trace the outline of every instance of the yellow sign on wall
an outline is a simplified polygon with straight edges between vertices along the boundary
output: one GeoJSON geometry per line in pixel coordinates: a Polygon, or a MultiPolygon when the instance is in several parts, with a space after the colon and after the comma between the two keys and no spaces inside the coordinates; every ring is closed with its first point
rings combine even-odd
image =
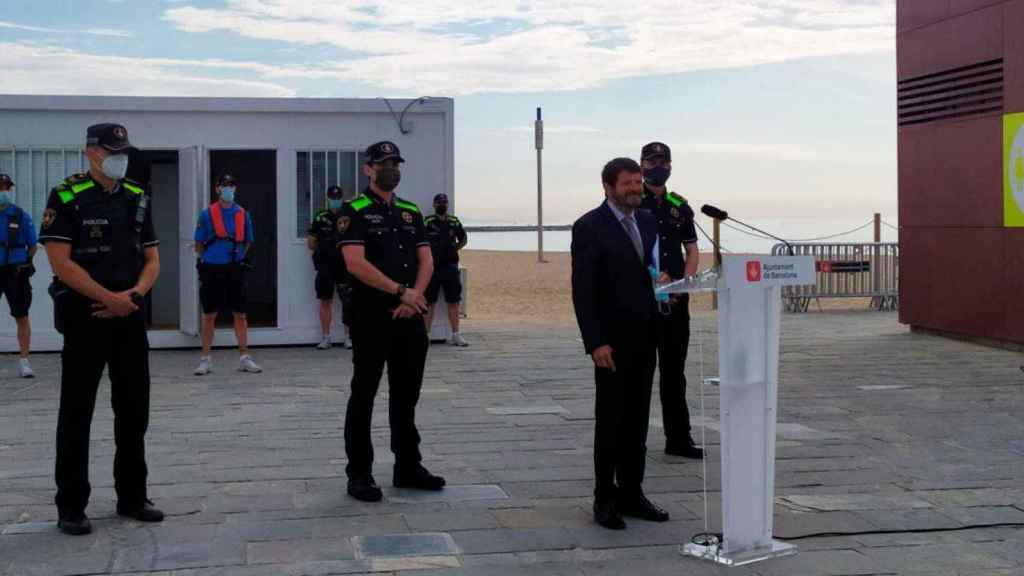
{"type": "Polygon", "coordinates": [[[1003,130],[1004,152],[1004,227],[1024,227],[1024,112],[1004,115],[1003,130]]]}

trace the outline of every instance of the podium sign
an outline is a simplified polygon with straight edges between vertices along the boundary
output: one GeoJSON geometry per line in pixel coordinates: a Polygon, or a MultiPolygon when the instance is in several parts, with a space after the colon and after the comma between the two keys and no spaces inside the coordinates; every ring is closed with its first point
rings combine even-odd
{"type": "Polygon", "coordinates": [[[717,290],[719,299],[719,359],[722,487],[723,541],[717,545],[686,544],[684,553],[730,565],[738,565],[796,553],[796,547],[773,540],[774,473],[781,303],[781,286],[815,284],[816,278],[813,256],[726,255],[715,282],[706,274],[693,281],[683,280],[657,288],[657,293],[669,293],[717,290]]]}

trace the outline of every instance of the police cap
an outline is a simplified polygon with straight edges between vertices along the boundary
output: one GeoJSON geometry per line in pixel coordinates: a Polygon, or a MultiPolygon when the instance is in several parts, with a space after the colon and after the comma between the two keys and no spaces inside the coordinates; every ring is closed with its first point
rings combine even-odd
{"type": "Polygon", "coordinates": [[[441,203],[448,204],[448,198],[447,194],[443,193],[439,193],[434,196],[433,201],[434,204],[443,204],[441,203]]]}
{"type": "Polygon", "coordinates": [[[235,185],[237,187],[238,181],[232,174],[228,173],[224,173],[218,178],[217,183],[218,186],[235,185]]]}
{"type": "Polygon", "coordinates": [[[13,187],[14,183],[10,176],[4,173],[0,173],[0,189],[7,189],[13,187]]]}
{"type": "Polygon", "coordinates": [[[367,149],[365,153],[366,157],[366,163],[370,164],[382,162],[389,159],[394,159],[398,162],[406,161],[401,156],[398,147],[393,142],[387,141],[382,141],[371,145],[367,149]]]}
{"type": "Polygon", "coordinates": [[[332,185],[327,190],[325,195],[329,198],[343,198],[343,190],[340,186],[332,185]]]}
{"type": "Polygon", "coordinates": [[[644,146],[643,147],[641,153],[641,161],[643,161],[658,157],[662,158],[667,162],[671,162],[671,150],[667,145],[661,142],[651,142],[644,146]]]}
{"type": "Polygon", "coordinates": [[[120,124],[106,123],[89,126],[87,129],[87,145],[92,146],[99,146],[111,152],[118,153],[127,152],[132,146],[128,139],[127,129],[120,124]]]}

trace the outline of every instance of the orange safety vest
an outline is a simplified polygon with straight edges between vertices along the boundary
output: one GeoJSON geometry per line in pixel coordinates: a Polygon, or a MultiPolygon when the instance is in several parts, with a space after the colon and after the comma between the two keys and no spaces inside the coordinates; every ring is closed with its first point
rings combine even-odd
{"type": "MultiPolygon", "coordinates": [[[[215,233],[215,238],[223,240],[233,240],[228,236],[225,225],[222,208],[219,201],[210,205],[209,210],[215,233]]],[[[235,224],[233,241],[237,244],[245,243],[246,239],[245,220],[245,211],[240,205],[234,216],[235,224]]]]}

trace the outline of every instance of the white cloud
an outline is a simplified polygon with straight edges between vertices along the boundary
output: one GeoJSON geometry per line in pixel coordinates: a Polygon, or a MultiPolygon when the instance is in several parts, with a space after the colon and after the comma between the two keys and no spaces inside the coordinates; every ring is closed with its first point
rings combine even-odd
{"type": "Polygon", "coordinates": [[[12,29],[23,31],[53,34],[75,34],[82,33],[90,35],[107,37],[130,38],[135,35],[128,31],[115,29],[103,28],[97,28],[73,31],[19,24],[14,22],[6,21],[0,21],[0,28],[12,29]]]}
{"type": "Polygon", "coordinates": [[[259,64],[163,59],[150,59],[86,54],[63,48],[39,44],[0,42],[0,69],[4,69],[4,91],[8,93],[41,94],[200,96],[206,95],[284,97],[295,96],[295,90],[270,82],[225,77],[221,74],[207,76],[200,73],[206,71],[267,74],[271,68],[259,64]]]}
{"type": "Polygon", "coordinates": [[[894,39],[895,0],[650,0],[625,10],[619,0],[480,0],[424,0],[419,2],[385,3],[381,0],[226,0],[220,8],[175,7],[164,11],[164,19],[180,30],[196,33],[218,32],[297,45],[330,45],[354,55],[326,66],[322,73],[341,80],[362,81],[382,88],[412,93],[461,94],[487,91],[512,92],[590,88],[615,79],[707,69],[757,65],[806,57],[893,50],[894,39]]]}

